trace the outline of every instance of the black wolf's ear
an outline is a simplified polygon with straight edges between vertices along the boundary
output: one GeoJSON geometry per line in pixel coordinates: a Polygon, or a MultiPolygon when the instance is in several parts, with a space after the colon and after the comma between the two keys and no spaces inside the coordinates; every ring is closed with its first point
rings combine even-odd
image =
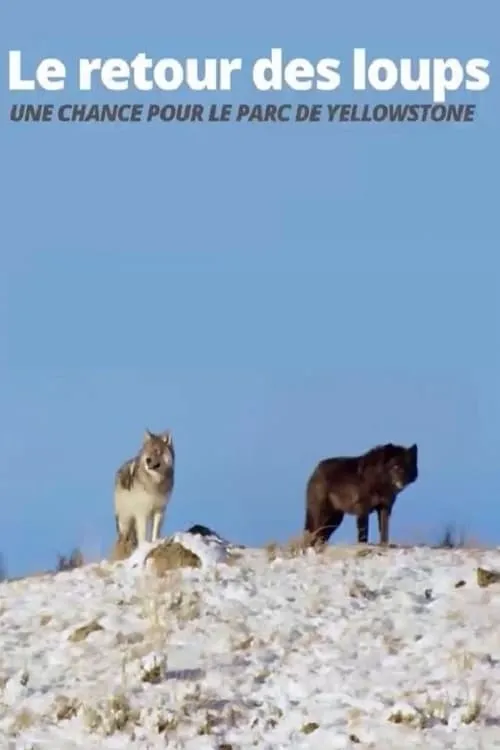
{"type": "Polygon", "coordinates": [[[162,439],[165,444],[169,447],[171,447],[173,442],[171,433],[168,429],[167,431],[163,432],[161,436],[162,439]]]}
{"type": "Polygon", "coordinates": [[[409,453],[416,461],[418,453],[418,448],[416,443],[409,448],[409,453]]]}
{"type": "Polygon", "coordinates": [[[154,436],[152,432],[147,429],[146,429],[143,436],[143,444],[147,444],[154,436]]]}

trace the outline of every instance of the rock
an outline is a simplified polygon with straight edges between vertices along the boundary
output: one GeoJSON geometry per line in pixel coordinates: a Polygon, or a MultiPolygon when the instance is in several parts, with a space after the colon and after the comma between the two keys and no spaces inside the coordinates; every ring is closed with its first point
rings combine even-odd
{"type": "Polygon", "coordinates": [[[303,725],[301,729],[302,733],[306,734],[307,735],[312,733],[318,729],[320,725],[316,722],[308,722],[303,725]]]}
{"type": "Polygon", "coordinates": [[[349,590],[349,596],[356,598],[364,598],[369,600],[373,600],[377,598],[377,592],[369,588],[363,581],[357,579],[353,581],[353,582],[349,590]]]}
{"type": "Polygon", "coordinates": [[[379,547],[371,547],[367,545],[357,549],[354,553],[355,557],[361,558],[371,556],[381,556],[383,553],[383,548],[379,547]]]}
{"type": "Polygon", "coordinates": [[[151,565],[159,577],[169,571],[185,567],[192,567],[197,568],[201,567],[201,559],[194,553],[190,550],[186,549],[183,545],[176,541],[166,540],[151,550],[147,555],[145,559],[146,565],[151,565]]]}
{"type": "Polygon", "coordinates": [[[478,586],[482,587],[486,587],[494,583],[500,583],[500,571],[495,571],[489,570],[479,567],[477,569],[477,580],[478,586]]]}
{"type": "Polygon", "coordinates": [[[197,524],[189,528],[186,533],[195,534],[203,536],[212,536],[219,537],[214,531],[203,525],[197,524]]]}
{"type": "Polygon", "coordinates": [[[71,642],[80,642],[86,639],[91,633],[101,631],[105,629],[95,620],[94,620],[89,623],[78,628],[70,635],[68,640],[71,642]]]}
{"type": "Polygon", "coordinates": [[[218,533],[206,526],[198,524],[196,524],[191,527],[184,533],[187,533],[207,538],[220,543],[228,547],[241,547],[241,545],[236,545],[231,543],[227,540],[220,536],[218,533]]]}

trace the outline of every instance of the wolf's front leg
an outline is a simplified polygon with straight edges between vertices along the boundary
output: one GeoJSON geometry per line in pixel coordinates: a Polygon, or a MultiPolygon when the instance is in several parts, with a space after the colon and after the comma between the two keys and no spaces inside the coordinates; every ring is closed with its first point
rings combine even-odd
{"type": "Polygon", "coordinates": [[[369,514],[357,517],[357,524],[358,544],[364,544],[368,543],[369,535],[369,514]]]}
{"type": "Polygon", "coordinates": [[[138,545],[143,544],[147,539],[147,529],[148,519],[146,515],[141,514],[136,516],[135,521],[137,540],[138,545]]]}
{"type": "Polygon", "coordinates": [[[164,517],[164,510],[160,511],[156,511],[153,515],[152,526],[152,531],[151,540],[153,543],[159,540],[160,532],[164,517]]]}

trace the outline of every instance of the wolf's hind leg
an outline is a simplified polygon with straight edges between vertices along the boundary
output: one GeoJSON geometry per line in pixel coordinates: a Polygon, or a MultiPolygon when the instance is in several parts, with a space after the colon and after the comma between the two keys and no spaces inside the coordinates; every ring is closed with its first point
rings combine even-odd
{"type": "Polygon", "coordinates": [[[332,510],[331,508],[325,507],[324,511],[315,518],[315,522],[311,530],[314,535],[314,541],[320,544],[326,544],[341,524],[345,515],[342,511],[332,510]]]}
{"type": "Polygon", "coordinates": [[[119,521],[118,517],[115,517],[116,521],[117,537],[113,549],[111,557],[112,560],[122,560],[130,556],[137,546],[137,537],[134,519],[128,519],[127,522],[119,521]]]}
{"type": "Polygon", "coordinates": [[[390,509],[383,506],[377,509],[378,520],[380,541],[380,545],[384,546],[388,545],[389,539],[389,531],[390,509]]]}
{"type": "Polygon", "coordinates": [[[115,515],[115,521],[117,534],[119,538],[124,539],[130,539],[135,533],[135,524],[134,519],[130,517],[126,518],[122,516],[121,518],[117,515],[115,515]]]}
{"type": "Polygon", "coordinates": [[[345,514],[341,511],[336,510],[332,510],[330,514],[326,528],[323,533],[323,537],[325,542],[329,541],[330,536],[334,534],[341,524],[345,514]]]}

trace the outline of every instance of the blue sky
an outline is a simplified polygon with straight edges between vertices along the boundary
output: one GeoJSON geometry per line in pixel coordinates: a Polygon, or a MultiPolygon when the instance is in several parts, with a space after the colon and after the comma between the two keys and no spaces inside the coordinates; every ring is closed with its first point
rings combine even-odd
{"type": "MultiPolygon", "coordinates": [[[[6,114],[12,101],[271,101],[271,96],[251,92],[249,75],[238,76],[231,94],[79,94],[69,85],[64,93],[14,97],[7,92],[6,51],[3,57],[3,103],[0,136],[3,143],[0,302],[0,494],[3,513],[0,546],[11,574],[53,566],[57,555],[79,544],[90,555],[106,555],[113,541],[112,485],[115,467],[138,449],[144,428],[173,430],[177,453],[176,487],[164,528],[165,534],[201,522],[240,542],[256,544],[285,539],[303,528],[305,483],[317,460],[327,455],[361,452],[382,441],[420,444],[420,479],[397,500],[393,526],[395,539],[434,539],[449,520],[483,543],[500,543],[498,448],[500,402],[498,212],[498,4],[480,1],[472,14],[465,2],[395,2],[225,3],[28,2],[17,0],[2,9],[1,47],[24,50],[26,65],[52,55],[71,63],[80,56],[130,57],[143,50],[154,57],[243,56],[246,65],[280,45],[288,56],[349,58],[354,47],[364,45],[372,56],[449,56],[490,58],[492,83],[484,94],[455,94],[449,101],[478,103],[477,123],[458,126],[328,124],[290,125],[11,125],[6,114]]],[[[426,101],[422,95],[349,94],[349,77],[338,92],[272,95],[275,102],[426,101]]],[[[335,539],[354,539],[354,521],[347,518],[335,539]]]]}

